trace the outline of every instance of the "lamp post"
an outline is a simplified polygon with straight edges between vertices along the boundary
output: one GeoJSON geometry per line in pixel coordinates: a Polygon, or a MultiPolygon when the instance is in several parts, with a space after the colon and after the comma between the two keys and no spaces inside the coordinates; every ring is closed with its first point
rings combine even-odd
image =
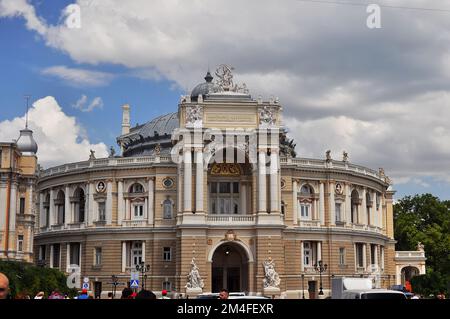
{"type": "Polygon", "coordinates": [[[305,275],[303,274],[301,275],[302,281],[302,299],[305,299],[304,286],[304,279],[305,275]]]}
{"type": "Polygon", "coordinates": [[[145,263],[143,260],[141,263],[136,265],[136,270],[140,272],[142,277],[142,290],[146,289],[145,288],[145,281],[147,277],[146,273],[150,271],[150,265],[145,265],[145,263]]]}
{"type": "Polygon", "coordinates": [[[314,266],[315,270],[319,272],[320,282],[320,286],[319,295],[323,295],[324,294],[323,292],[322,277],[322,273],[326,271],[328,266],[326,265],[328,264],[322,264],[324,263],[320,260],[319,259],[318,263],[314,264],[314,266]]]}
{"type": "Polygon", "coordinates": [[[116,275],[112,275],[111,279],[112,279],[111,285],[112,283],[112,288],[113,292],[112,299],[114,299],[116,294],[116,290],[118,283],[118,277],[116,275]]]}

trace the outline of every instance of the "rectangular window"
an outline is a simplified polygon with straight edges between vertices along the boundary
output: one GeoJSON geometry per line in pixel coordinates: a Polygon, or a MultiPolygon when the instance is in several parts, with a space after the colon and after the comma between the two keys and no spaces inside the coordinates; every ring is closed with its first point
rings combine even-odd
{"type": "Polygon", "coordinates": [[[375,250],[376,246],[371,244],[370,247],[371,259],[371,263],[372,265],[375,264],[375,256],[376,252],[375,250]]]}
{"type": "Polygon", "coordinates": [[[371,224],[370,213],[370,206],[367,206],[366,209],[367,221],[367,225],[370,225],[371,224]]]}
{"type": "Polygon", "coordinates": [[[144,215],[144,206],[141,204],[137,204],[139,205],[134,205],[134,217],[138,219],[142,219],[144,215]]]}
{"type": "Polygon", "coordinates": [[[105,202],[98,202],[98,220],[101,221],[106,221],[106,209],[105,202]]]}
{"type": "Polygon", "coordinates": [[[69,245],[70,253],[70,264],[73,265],[80,265],[80,243],[72,243],[69,245]]]}
{"type": "Polygon", "coordinates": [[[340,222],[342,221],[341,216],[341,203],[335,203],[335,220],[336,222],[340,222]]]}
{"type": "Polygon", "coordinates": [[[360,243],[357,243],[356,246],[356,257],[357,267],[364,267],[364,255],[363,251],[364,249],[364,245],[360,243]]]}
{"type": "Polygon", "coordinates": [[[142,263],[142,242],[132,242],[131,255],[131,267],[134,268],[138,265],[142,263]]]}
{"type": "Polygon", "coordinates": [[[59,268],[60,266],[60,244],[54,244],[53,247],[53,260],[52,267],[55,268],[59,268]]]}
{"type": "Polygon", "coordinates": [[[18,235],[18,241],[17,246],[18,246],[17,250],[20,252],[24,251],[23,250],[23,246],[24,236],[22,235],[18,235]]]}
{"type": "Polygon", "coordinates": [[[102,263],[102,248],[100,247],[96,247],[95,250],[95,264],[93,265],[97,266],[100,266],[102,263]]]}
{"type": "Polygon", "coordinates": [[[222,193],[227,193],[227,194],[231,193],[231,184],[227,182],[222,182],[220,183],[219,184],[219,188],[220,186],[219,192],[222,193]]]}
{"type": "Polygon", "coordinates": [[[164,281],[162,284],[162,289],[164,290],[171,291],[171,282],[168,281],[164,281]]]}
{"type": "Polygon", "coordinates": [[[237,194],[238,192],[239,194],[239,182],[233,182],[233,193],[237,194]]]}
{"type": "Polygon", "coordinates": [[[20,199],[19,208],[19,213],[20,215],[24,215],[25,213],[25,198],[21,197],[20,199]]]}
{"type": "Polygon", "coordinates": [[[171,261],[171,248],[169,247],[164,247],[163,250],[163,261],[171,261]]]}
{"type": "Polygon", "coordinates": [[[339,248],[339,265],[345,265],[345,248],[339,248]]]}
{"type": "Polygon", "coordinates": [[[354,204],[352,205],[351,214],[351,222],[354,223],[358,223],[358,205],[354,204]]]}
{"type": "Polygon", "coordinates": [[[304,242],[303,244],[304,262],[304,266],[312,266],[312,249],[311,242],[304,242]]]}
{"type": "Polygon", "coordinates": [[[45,217],[45,227],[49,227],[50,223],[50,220],[49,207],[44,207],[45,217]]]}
{"type": "Polygon", "coordinates": [[[39,248],[39,261],[44,261],[46,258],[46,245],[40,245],[39,248]]]}
{"type": "Polygon", "coordinates": [[[301,211],[301,218],[304,219],[310,219],[310,205],[308,204],[302,204],[300,205],[301,211]]]}
{"type": "Polygon", "coordinates": [[[216,182],[212,182],[211,185],[211,193],[217,193],[217,184],[216,182]]]}

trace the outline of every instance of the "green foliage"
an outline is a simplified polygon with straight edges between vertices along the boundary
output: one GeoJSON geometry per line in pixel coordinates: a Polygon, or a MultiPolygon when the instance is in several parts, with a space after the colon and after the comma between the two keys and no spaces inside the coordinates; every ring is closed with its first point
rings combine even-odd
{"type": "Polygon", "coordinates": [[[441,201],[436,197],[430,194],[423,194],[425,195],[407,196],[394,205],[394,231],[397,242],[396,246],[396,250],[416,250],[418,241],[425,245],[427,274],[416,278],[412,281],[413,289],[418,292],[417,288],[427,295],[431,293],[436,294],[439,290],[446,291],[448,282],[450,282],[450,201],[441,201]]]}
{"type": "Polygon", "coordinates": [[[10,293],[13,297],[19,293],[24,293],[28,294],[32,297],[40,291],[44,291],[47,298],[53,290],[57,289],[62,293],[72,296],[76,294],[76,291],[67,287],[66,280],[66,275],[62,272],[58,270],[49,268],[38,267],[33,264],[13,261],[0,261],[0,272],[4,273],[9,278],[10,284],[10,293]]]}

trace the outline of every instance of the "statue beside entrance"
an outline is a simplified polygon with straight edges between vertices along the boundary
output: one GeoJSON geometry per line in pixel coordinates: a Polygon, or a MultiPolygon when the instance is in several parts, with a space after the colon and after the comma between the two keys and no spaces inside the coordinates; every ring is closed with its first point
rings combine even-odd
{"type": "Polygon", "coordinates": [[[271,296],[279,296],[280,294],[280,289],[279,287],[280,283],[280,279],[278,274],[275,270],[275,264],[273,260],[269,257],[266,261],[263,262],[264,270],[264,277],[263,281],[264,289],[264,295],[271,296]]]}
{"type": "Polygon", "coordinates": [[[199,270],[196,264],[195,259],[193,256],[191,263],[191,269],[187,277],[188,279],[187,283],[185,286],[186,290],[186,294],[189,296],[195,296],[202,293],[202,290],[204,286],[204,284],[203,280],[200,275],[199,270]]]}

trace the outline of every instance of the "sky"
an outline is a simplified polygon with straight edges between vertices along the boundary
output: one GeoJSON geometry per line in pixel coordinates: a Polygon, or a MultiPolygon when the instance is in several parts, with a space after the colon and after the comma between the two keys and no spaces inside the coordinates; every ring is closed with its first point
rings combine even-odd
{"type": "Polygon", "coordinates": [[[278,97],[284,112],[283,122],[297,145],[296,150],[299,157],[323,158],[329,148],[334,159],[341,159],[343,150],[348,152],[350,162],[376,169],[382,166],[393,181],[397,199],[407,195],[431,193],[443,199],[450,199],[450,2],[443,0],[394,0],[372,1],[380,5],[380,28],[368,28],[367,21],[370,15],[365,1],[267,0],[158,0],[80,0],[76,1],[22,0],[0,0],[0,141],[16,139],[25,122],[26,94],[31,94],[29,120],[39,146],[39,161],[45,168],[69,162],[87,160],[92,148],[98,157],[106,156],[110,147],[115,145],[121,129],[121,104],[130,103],[132,125],[142,124],[159,115],[176,111],[179,98],[203,80],[206,71],[224,63],[234,66],[234,79],[240,83],[245,82],[253,97],[278,97]]]}

